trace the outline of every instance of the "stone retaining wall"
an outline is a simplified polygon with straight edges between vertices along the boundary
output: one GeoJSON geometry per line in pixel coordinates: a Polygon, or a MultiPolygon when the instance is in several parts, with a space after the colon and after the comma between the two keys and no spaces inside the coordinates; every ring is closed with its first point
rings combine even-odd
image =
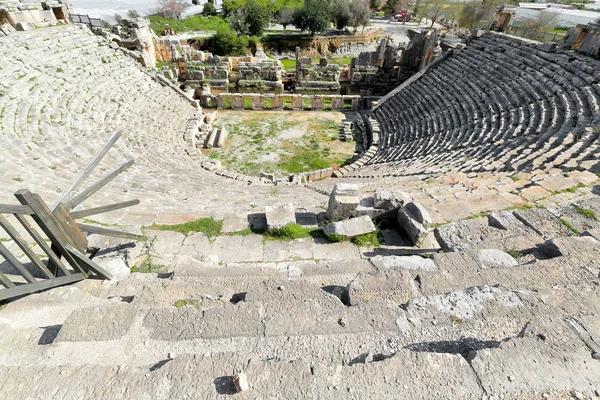
{"type": "Polygon", "coordinates": [[[213,104],[217,103],[217,109],[248,110],[283,110],[286,106],[286,101],[290,110],[303,111],[301,110],[322,111],[326,110],[339,111],[347,110],[350,111],[357,111],[360,107],[360,96],[356,95],[330,95],[266,94],[222,93],[215,96],[210,96],[213,104]],[[306,100],[310,100],[310,106],[306,100]]]}

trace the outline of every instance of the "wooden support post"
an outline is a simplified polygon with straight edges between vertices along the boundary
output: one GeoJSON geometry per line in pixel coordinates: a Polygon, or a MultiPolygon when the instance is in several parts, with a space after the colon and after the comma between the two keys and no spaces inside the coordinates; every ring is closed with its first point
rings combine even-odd
{"type": "MultiPolygon", "coordinates": [[[[2,273],[0,273],[0,284],[1,284],[7,288],[15,287],[15,285],[2,273]]],[[[1,294],[3,292],[1,291],[0,291],[1,294]]]]}
{"type": "Polygon", "coordinates": [[[101,179],[68,202],[67,209],[70,210],[80,204],[86,199],[95,193],[103,187],[118,175],[125,170],[134,164],[134,160],[130,160],[123,164],[118,168],[111,172],[106,175],[101,179]]]}
{"type": "Polygon", "coordinates": [[[32,250],[26,242],[18,233],[14,228],[2,214],[0,214],[0,225],[9,235],[37,268],[48,278],[52,278],[55,277],[51,273],[32,250]]]}
{"type": "Polygon", "coordinates": [[[78,224],[79,228],[83,231],[92,234],[98,234],[107,236],[118,237],[127,239],[138,240],[142,240],[143,236],[135,234],[113,230],[95,226],[83,224],[78,224]]]}
{"type": "Polygon", "coordinates": [[[69,212],[64,204],[59,204],[54,211],[53,214],[56,220],[65,233],[68,242],[80,251],[85,253],[88,244],[87,239],[69,213],[69,212]]]}
{"type": "Polygon", "coordinates": [[[53,208],[54,210],[61,203],[67,202],[69,200],[72,193],[73,192],[78,189],[82,182],[90,175],[93,170],[100,162],[121,135],[121,131],[117,131],[104,145],[87,166],[83,169],[72,183],[68,189],[63,192],[57,201],[53,208]]]}
{"type": "Polygon", "coordinates": [[[47,289],[83,280],[86,276],[81,273],[77,273],[52,279],[48,279],[25,285],[13,286],[6,289],[0,290],[0,300],[2,300],[36,292],[47,289]]]}
{"type": "Polygon", "coordinates": [[[56,276],[59,274],[57,268],[61,270],[65,275],[69,275],[70,273],[66,267],[60,260],[55,251],[50,248],[46,242],[42,237],[29,223],[23,216],[19,215],[15,215],[16,218],[32,237],[38,245],[49,257],[48,268],[53,275],[56,276]]]}
{"type": "Polygon", "coordinates": [[[75,219],[108,212],[136,205],[141,202],[137,199],[135,200],[127,201],[119,203],[87,209],[76,211],[71,211],[70,213],[72,218],[75,219]]]}
{"type": "Polygon", "coordinates": [[[16,257],[0,242],[0,254],[11,266],[15,268],[15,270],[29,283],[33,283],[37,280],[32,276],[30,272],[26,270],[22,263],[20,263],[16,257]]]}
{"type": "Polygon", "coordinates": [[[15,196],[22,204],[30,206],[34,212],[32,217],[56,247],[60,255],[62,255],[73,268],[87,276],[86,271],[78,262],[67,250],[65,246],[69,244],[66,235],[47,206],[39,196],[25,189],[15,192],[15,196]]]}
{"type": "Polygon", "coordinates": [[[101,278],[111,280],[112,276],[109,272],[103,269],[103,268],[80,252],[76,249],[69,245],[67,245],[67,250],[81,262],[87,265],[89,270],[93,271],[95,274],[101,278]]]}

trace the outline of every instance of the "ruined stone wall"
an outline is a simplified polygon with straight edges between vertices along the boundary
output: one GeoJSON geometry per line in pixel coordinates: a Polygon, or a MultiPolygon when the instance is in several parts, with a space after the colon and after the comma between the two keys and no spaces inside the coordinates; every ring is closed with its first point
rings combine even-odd
{"type": "Polygon", "coordinates": [[[568,31],[564,46],[592,56],[597,58],[600,54],[600,26],[590,25],[579,25],[572,28],[568,31]]]}
{"type": "Polygon", "coordinates": [[[71,11],[71,5],[65,0],[55,0],[46,2],[21,0],[0,1],[0,11],[2,11],[2,18],[0,25],[5,24],[9,24],[18,30],[30,30],[39,27],[43,27],[56,25],[59,21],[63,23],[68,23],[69,14],[71,11]]]}
{"type": "Polygon", "coordinates": [[[368,32],[363,35],[316,36],[312,37],[305,35],[271,35],[264,44],[265,51],[280,53],[294,51],[296,47],[300,47],[301,55],[308,57],[326,56],[341,53],[346,53],[351,50],[355,51],[357,47],[363,47],[376,40],[383,35],[383,30],[377,30],[368,32]]]}

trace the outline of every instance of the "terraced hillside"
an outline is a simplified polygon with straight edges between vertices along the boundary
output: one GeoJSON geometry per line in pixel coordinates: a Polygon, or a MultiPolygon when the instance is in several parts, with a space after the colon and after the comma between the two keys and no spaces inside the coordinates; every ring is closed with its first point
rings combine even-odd
{"type": "Polygon", "coordinates": [[[600,61],[574,51],[559,49],[547,51],[541,44],[494,33],[488,32],[480,37],[473,37],[465,49],[455,49],[447,57],[430,67],[423,75],[383,101],[372,114],[380,129],[376,154],[358,171],[351,173],[357,176],[425,173],[453,171],[475,172],[492,171],[546,170],[557,167],[566,170],[598,170],[600,106],[600,61]]]}

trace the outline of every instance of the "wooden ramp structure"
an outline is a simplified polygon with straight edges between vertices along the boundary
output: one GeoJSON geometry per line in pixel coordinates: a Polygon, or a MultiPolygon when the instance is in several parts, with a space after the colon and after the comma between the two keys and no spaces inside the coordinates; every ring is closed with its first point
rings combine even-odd
{"type": "Polygon", "coordinates": [[[15,244],[7,248],[6,242],[0,241],[0,256],[11,268],[12,274],[0,273],[0,301],[79,281],[94,276],[103,279],[112,279],[111,274],[85,255],[88,245],[87,234],[97,234],[139,240],[142,236],[75,222],[74,220],[139,204],[138,199],[75,211],[70,211],[98,191],[133,164],[134,160],[128,161],[106,175],[79,193],[77,191],[84,181],[101,161],[121,135],[120,131],[113,134],[92,160],[79,174],[67,190],[62,193],[55,205],[51,209],[40,196],[25,189],[19,190],[14,194],[20,205],[0,204],[0,226],[15,244]],[[23,254],[30,263],[27,267],[21,260],[23,254]]]}

